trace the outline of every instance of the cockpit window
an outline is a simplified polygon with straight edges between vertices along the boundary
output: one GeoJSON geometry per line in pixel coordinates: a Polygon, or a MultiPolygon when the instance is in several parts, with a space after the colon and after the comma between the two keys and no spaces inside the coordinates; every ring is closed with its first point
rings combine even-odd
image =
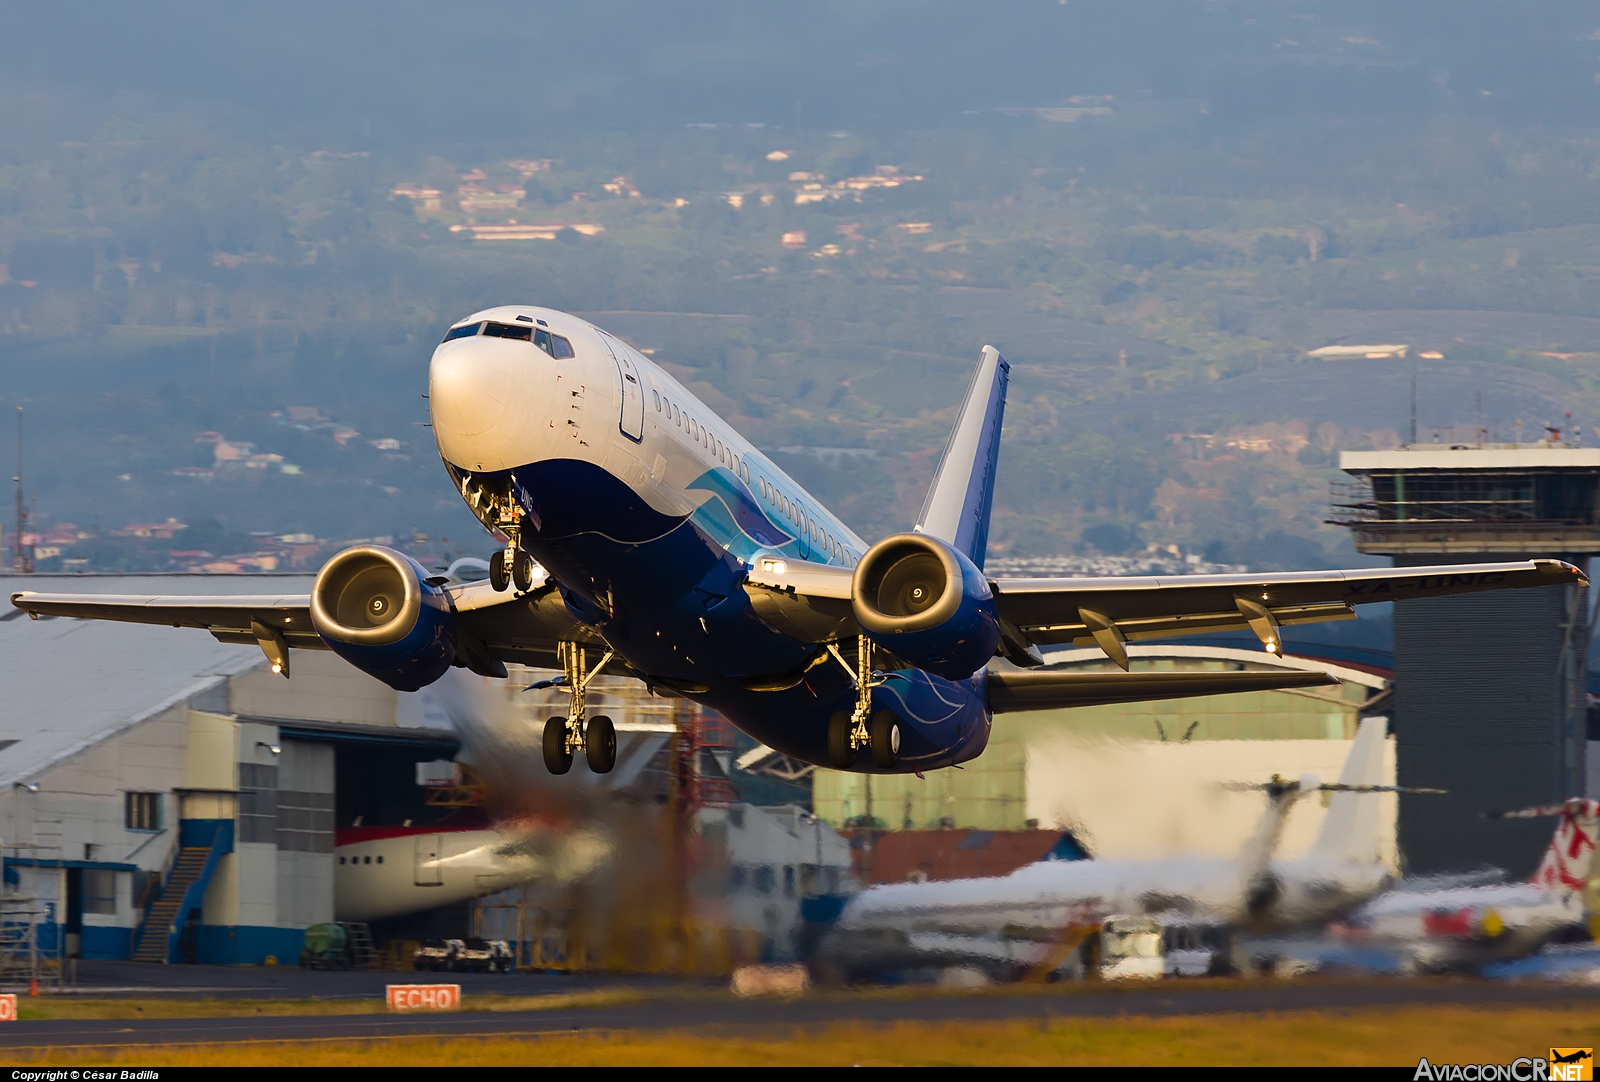
{"type": "Polygon", "coordinates": [[[475,323],[451,328],[441,341],[446,342],[455,339],[477,335],[483,324],[479,323],[475,323]]]}
{"type": "Polygon", "coordinates": [[[531,341],[534,329],[529,326],[520,326],[490,322],[485,325],[484,332],[485,336],[531,341]]]}
{"type": "Polygon", "coordinates": [[[543,329],[535,331],[533,342],[555,359],[573,358],[575,355],[568,339],[558,335],[554,335],[543,329]]]}

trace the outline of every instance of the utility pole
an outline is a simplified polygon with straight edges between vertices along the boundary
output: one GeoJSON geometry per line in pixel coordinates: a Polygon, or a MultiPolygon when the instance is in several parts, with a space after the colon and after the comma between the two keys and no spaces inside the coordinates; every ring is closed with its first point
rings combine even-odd
{"type": "Polygon", "coordinates": [[[25,503],[23,472],[23,453],[24,449],[23,436],[23,407],[17,406],[17,469],[14,479],[16,486],[16,530],[14,568],[15,572],[27,574],[33,572],[32,544],[25,544],[25,535],[28,528],[28,515],[25,503]]]}

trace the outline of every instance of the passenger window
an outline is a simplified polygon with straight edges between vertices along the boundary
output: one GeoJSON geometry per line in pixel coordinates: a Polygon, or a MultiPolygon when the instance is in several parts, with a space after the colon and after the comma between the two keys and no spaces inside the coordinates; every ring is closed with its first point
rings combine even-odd
{"type": "Polygon", "coordinates": [[[475,323],[457,327],[450,329],[441,341],[446,342],[456,339],[477,335],[482,325],[481,323],[475,323]]]}
{"type": "Polygon", "coordinates": [[[553,355],[556,359],[562,359],[573,358],[575,355],[569,340],[562,336],[552,335],[553,355]]]}
{"type": "Polygon", "coordinates": [[[652,390],[655,407],[659,413],[662,408],[661,398],[660,397],[659,392],[652,390]]]}
{"type": "Polygon", "coordinates": [[[494,323],[486,323],[483,334],[488,337],[506,338],[527,341],[532,341],[533,328],[528,326],[520,326],[494,323]]]}

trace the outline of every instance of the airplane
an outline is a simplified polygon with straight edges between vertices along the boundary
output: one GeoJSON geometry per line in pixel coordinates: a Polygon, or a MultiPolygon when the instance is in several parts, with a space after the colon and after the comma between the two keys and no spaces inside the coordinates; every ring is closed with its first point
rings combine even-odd
{"type": "Polygon", "coordinates": [[[536,880],[546,884],[568,884],[582,879],[604,865],[613,856],[613,840],[599,826],[509,822],[492,829],[473,823],[461,825],[341,827],[335,831],[335,919],[368,922],[456,903],[536,880]]]}
{"type": "Polygon", "coordinates": [[[1410,967],[1433,971],[1459,969],[1486,962],[1529,955],[1547,943],[1569,933],[1589,939],[1591,929],[1584,929],[1595,848],[1600,838],[1600,801],[1575,797],[1561,803],[1496,813],[1491,818],[1557,817],[1557,827],[1538,867],[1525,882],[1437,887],[1424,880],[1413,885],[1404,882],[1369,901],[1331,929],[1336,938],[1359,946],[1385,949],[1397,955],[1410,967]]]}
{"type": "Polygon", "coordinates": [[[1392,877],[1380,859],[1379,792],[1438,792],[1381,785],[1386,718],[1363,719],[1337,783],[1325,785],[1312,775],[1257,784],[1233,783],[1227,788],[1265,791],[1270,805],[1236,858],[1184,855],[1153,859],[1040,860],[1006,876],[878,885],[854,895],[819,946],[818,971],[848,980],[868,974],[972,965],[1007,977],[1050,962],[1053,948],[1071,931],[1143,917],[1195,928],[1274,932],[1321,925],[1378,893],[1392,877]],[[1332,794],[1320,833],[1307,855],[1291,860],[1273,857],[1289,813],[1298,801],[1320,791],[1332,794]]]}
{"type": "Polygon", "coordinates": [[[567,715],[547,720],[541,751],[550,772],[565,773],[579,754],[599,774],[617,762],[612,720],[586,714],[585,687],[602,670],[638,678],[656,693],[699,700],[763,744],[802,761],[865,773],[914,773],[957,765],[983,753],[995,713],[1333,684],[1326,673],[1130,671],[1126,642],[1223,630],[1252,630],[1268,652],[1281,653],[1281,625],[1353,617],[1356,604],[1514,587],[1587,584],[1578,567],[1551,560],[1382,569],[1152,578],[1025,579],[987,576],[984,565],[1010,365],[993,346],[985,346],[914,528],[868,544],[660,366],[613,335],[576,316],[534,305],[487,308],[453,324],[431,356],[428,389],[431,424],[445,469],[469,509],[506,547],[490,562],[488,582],[456,584],[390,547],[359,544],[328,559],[307,596],[164,596],[16,592],[12,604],[28,613],[205,628],[221,641],[259,645],[275,671],[289,677],[292,649],[326,649],[400,691],[416,691],[456,665],[486,677],[507,677],[506,662],[562,671],[547,683],[571,694],[567,715]],[[1121,671],[1045,672],[1040,645],[1098,645],[1121,671]]]}

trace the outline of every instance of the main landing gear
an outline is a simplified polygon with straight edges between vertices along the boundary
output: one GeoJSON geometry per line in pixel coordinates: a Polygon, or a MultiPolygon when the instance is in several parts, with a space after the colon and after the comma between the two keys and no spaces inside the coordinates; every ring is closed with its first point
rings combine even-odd
{"type": "Polygon", "coordinates": [[[576,752],[581,750],[591,771],[598,774],[609,773],[615,766],[617,749],[615,727],[611,719],[603,715],[587,718],[585,711],[585,692],[587,686],[615,656],[609,649],[592,671],[587,669],[585,647],[580,643],[565,642],[558,645],[558,654],[563,664],[564,675],[555,680],[533,684],[531,688],[565,686],[571,695],[572,704],[567,716],[548,718],[543,731],[543,757],[548,770],[555,775],[565,774],[570,769],[576,752]]]}
{"type": "Polygon", "coordinates": [[[901,744],[901,721],[892,710],[872,710],[871,689],[884,681],[875,678],[871,668],[872,643],[864,634],[858,637],[857,665],[853,671],[833,644],[827,648],[851,677],[859,695],[854,711],[837,710],[830,719],[828,730],[828,753],[830,762],[836,769],[849,769],[854,766],[860,749],[864,746],[870,748],[873,764],[882,769],[892,769],[898,762],[901,744]]]}
{"type": "Polygon", "coordinates": [[[526,551],[513,543],[494,555],[489,562],[489,577],[492,588],[498,592],[502,592],[513,584],[519,594],[531,589],[533,577],[533,561],[526,551]]]}

